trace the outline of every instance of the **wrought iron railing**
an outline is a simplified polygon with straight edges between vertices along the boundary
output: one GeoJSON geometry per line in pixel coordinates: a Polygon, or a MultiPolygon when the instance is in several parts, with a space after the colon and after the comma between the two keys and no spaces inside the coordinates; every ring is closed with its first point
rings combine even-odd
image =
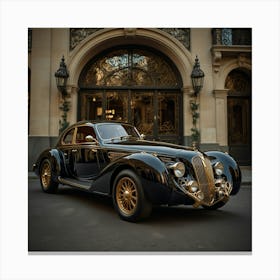
{"type": "Polygon", "coordinates": [[[212,31],[212,41],[213,45],[220,45],[227,46],[242,45],[247,46],[252,45],[252,29],[250,28],[213,28],[212,31]]]}

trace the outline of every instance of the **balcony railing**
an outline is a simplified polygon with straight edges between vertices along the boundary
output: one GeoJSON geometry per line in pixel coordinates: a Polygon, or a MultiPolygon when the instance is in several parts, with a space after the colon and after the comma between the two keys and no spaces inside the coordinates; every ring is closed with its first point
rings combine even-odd
{"type": "Polygon", "coordinates": [[[252,42],[252,29],[250,28],[213,28],[212,31],[212,39],[213,45],[232,46],[238,45],[241,46],[251,46],[252,42]]]}

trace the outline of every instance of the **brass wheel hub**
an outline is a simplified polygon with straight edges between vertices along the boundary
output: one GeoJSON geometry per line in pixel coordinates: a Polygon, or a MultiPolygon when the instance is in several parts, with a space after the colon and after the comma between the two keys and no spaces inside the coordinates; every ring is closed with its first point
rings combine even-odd
{"type": "Polygon", "coordinates": [[[41,172],[41,181],[44,188],[48,188],[49,184],[50,184],[51,176],[51,168],[49,164],[50,163],[45,162],[42,167],[41,172]]]}
{"type": "Polygon", "coordinates": [[[138,201],[138,195],[136,186],[134,181],[128,177],[122,177],[118,182],[116,188],[116,201],[119,208],[124,214],[128,215],[132,215],[136,209],[138,201]]]}

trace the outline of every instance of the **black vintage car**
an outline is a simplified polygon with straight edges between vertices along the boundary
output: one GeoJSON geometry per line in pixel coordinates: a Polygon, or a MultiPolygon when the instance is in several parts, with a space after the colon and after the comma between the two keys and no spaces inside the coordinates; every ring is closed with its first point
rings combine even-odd
{"type": "Polygon", "coordinates": [[[128,221],[136,221],[150,215],[153,205],[174,205],[183,204],[197,207],[201,206],[207,209],[217,209],[225,205],[231,195],[236,194],[239,190],[241,182],[241,175],[239,167],[233,158],[227,154],[216,151],[202,152],[188,147],[159,142],[144,140],[135,127],[125,123],[107,122],[95,122],[83,121],[69,127],[61,135],[55,148],[44,150],[34,165],[34,170],[40,179],[42,190],[48,193],[56,192],[59,184],[67,185],[93,193],[111,196],[116,210],[121,218],[128,221]]]}

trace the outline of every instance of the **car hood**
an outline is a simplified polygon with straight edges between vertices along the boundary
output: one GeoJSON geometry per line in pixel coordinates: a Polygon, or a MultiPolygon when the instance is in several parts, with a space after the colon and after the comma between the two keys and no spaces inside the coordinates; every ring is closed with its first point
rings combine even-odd
{"type": "Polygon", "coordinates": [[[138,152],[143,152],[152,153],[158,155],[173,157],[184,158],[189,159],[199,152],[195,151],[191,148],[186,146],[177,145],[169,143],[163,142],[152,141],[140,140],[128,140],[126,141],[121,141],[113,143],[104,144],[105,147],[112,149],[129,153],[138,152]]]}

